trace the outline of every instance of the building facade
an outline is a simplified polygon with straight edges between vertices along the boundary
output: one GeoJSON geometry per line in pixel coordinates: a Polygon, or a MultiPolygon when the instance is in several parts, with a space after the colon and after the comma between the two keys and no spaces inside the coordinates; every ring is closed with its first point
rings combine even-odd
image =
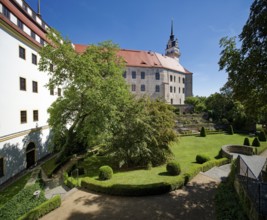
{"type": "MultiPolygon", "coordinates": [[[[37,65],[40,58],[38,52],[46,43],[46,31],[49,27],[42,18],[39,9],[37,13],[23,0],[0,0],[0,80],[1,84],[0,89],[0,101],[1,105],[0,112],[0,185],[12,177],[24,170],[33,167],[37,161],[49,154],[50,138],[51,133],[47,121],[49,116],[47,110],[57,97],[61,95],[61,88],[56,88],[53,90],[49,90],[45,86],[49,79],[48,73],[40,72],[37,65]]],[[[157,53],[148,51],[124,50],[120,50],[118,55],[123,57],[126,63],[126,69],[124,75],[125,79],[129,85],[131,91],[138,96],[147,95],[153,98],[163,99],[167,102],[174,105],[183,105],[186,96],[192,96],[192,74],[179,64],[179,60],[180,54],[177,41],[174,38],[172,27],[170,38],[168,42],[165,55],[161,55],[157,53]]],[[[76,52],[81,52],[85,50],[86,46],[82,45],[75,45],[76,52]]]]}
{"type": "Polygon", "coordinates": [[[56,91],[50,91],[44,86],[48,81],[48,77],[47,73],[38,71],[39,49],[45,44],[47,24],[42,19],[39,13],[35,13],[23,0],[0,0],[0,80],[1,84],[0,89],[0,101],[1,105],[0,112],[0,184],[22,171],[35,165],[37,161],[45,156],[49,153],[48,149],[50,132],[47,122],[48,116],[47,110],[53,101],[57,98],[56,91]]]}

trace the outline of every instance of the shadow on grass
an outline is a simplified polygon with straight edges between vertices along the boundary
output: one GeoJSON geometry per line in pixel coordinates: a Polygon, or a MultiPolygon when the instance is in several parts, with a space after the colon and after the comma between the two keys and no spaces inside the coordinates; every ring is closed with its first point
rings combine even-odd
{"type": "Polygon", "coordinates": [[[52,213],[48,215],[43,219],[54,219],[58,218],[71,220],[88,219],[99,219],[103,220],[108,219],[110,220],[115,219],[172,219],[187,219],[194,220],[215,219],[214,197],[217,186],[215,182],[202,183],[202,184],[190,182],[190,184],[183,189],[185,190],[177,190],[163,195],[140,197],[124,197],[112,196],[94,193],[90,193],[82,191],[78,191],[73,195],[67,199],[63,205],[52,213]],[[63,213],[65,217],[62,216],[63,213]]]}
{"type": "Polygon", "coordinates": [[[157,175],[164,176],[172,176],[167,172],[161,172],[157,175]]]}

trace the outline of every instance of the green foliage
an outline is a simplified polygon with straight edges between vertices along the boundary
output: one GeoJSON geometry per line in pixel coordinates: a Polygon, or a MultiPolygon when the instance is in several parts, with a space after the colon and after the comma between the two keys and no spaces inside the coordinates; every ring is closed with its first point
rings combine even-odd
{"type": "Polygon", "coordinates": [[[57,208],[61,205],[61,199],[60,195],[57,195],[52,198],[48,200],[31,210],[27,213],[20,217],[18,220],[36,220],[45,215],[53,210],[57,208]]]}
{"type": "Polygon", "coordinates": [[[202,127],[200,133],[201,138],[202,137],[206,137],[206,131],[204,127],[202,127]]]}
{"type": "Polygon", "coordinates": [[[231,136],[232,135],[234,134],[233,126],[231,125],[229,125],[228,132],[231,136]]]}
{"type": "Polygon", "coordinates": [[[202,164],[210,160],[210,157],[204,154],[200,154],[196,155],[196,162],[200,164],[202,164]]]}
{"type": "Polygon", "coordinates": [[[31,176],[31,173],[28,173],[20,178],[16,181],[4,189],[0,191],[0,208],[8,201],[14,196],[21,190],[24,188],[27,182],[31,176]]]}
{"type": "Polygon", "coordinates": [[[39,198],[35,198],[33,194],[36,190],[40,190],[40,186],[38,184],[34,184],[36,185],[29,186],[23,189],[16,195],[2,206],[0,210],[0,219],[11,220],[16,219],[23,215],[32,209],[36,207],[47,200],[44,196],[44,193],[41,191],[39,198]]]}
{"type": "Polygon", "coordinates": [[[258,138],[259,138],[259,141],[264,142],[266,142],[266,135],[264,131],[261,131],[258,138]]]}
{"type": "Polygon", "coordinates": [[[173,162],[168,162],[166,166],[166,169],[169,174],[174,176],[179,175],[181,171],[180,164],[178,162],[172,161],[173,162]]]}
{"type": "Polygon", "coordinates": [[[193,108],[193,112],[197,113],[201,113],[205,111],[206,110],[206,106],[205,103],[206,97],[194,96],[196,97],[190,96],[192,97],[187,97],[185,100],[185,104],[191,105],[193,108]]]}
{"type": "Polygon", "coordinates": [[[228,74],[228,81],[226,85],[232,90],[235,98],[242,102],[248,112],[254,113],[254,116],[261,115],[264,109],[266,112],[267,100],[266,101],[267,93],[267,75],[262,73],[267,72],[266,58],[267,50],[267,33],[263,27],[265,27],[267,18],[266,8],[266,0],[255,0],[252,4],[249,17],[239,37],[239,42],[241,42],[241,48],[236,47],[236,38],[221,38],[220,45],[223,49],[221,53],[221,57],[219,63],[221,69],[225,69],[228,74]]]}
{"type": "Polygon", "coordinates": [[[111,179],[113,175],[113,171],[111,167],[109,166],[101,166],[99,169],[99,179],[102,180],[107,180],[111,179]]]}
{"type": "Polygon", "coordinates": [[[112,132],[113,132],[109,142],[110,155],[114,157],[114,161],[118,161],[120,167],[135,167],[145,166],[149,161],[155,166],[166,163],[165,162],[170,158],[172,154],[169,148],[168,144],[172,141],[176,140],[177,135],[174,129],[175,123],[175,115],[172,106],[158,100],[154,101],[149,98],[145,97],[137,100],[136,99],[123,106],[120,122],[114,125],[112,132]]]}
{"type": "Polygon", "coordinates": [[[250,146],[250,143],[249,138],[246,137],[244,140],[243,145],[250,146]]]}
{"type": "Polygon", "coordinates": [[[48,177],[51,177],[54,171],[59,165],[57,162],[57,159],[54,155],[52,158],[47,161],[43,164],[41,165],[42,169],[48,177]]]}
{"type": "Polygon", "coordinates": [[[252,146],[256,147],[260,147],[260,142],[258,138],[256,137],[253,139],[252,146]]]}
{"type": "Polygon", "coordinates": [[[48,110],[50,117],[48,121],[53,130],[53,135],[52,140],[57,149],[61,151],[61,159],[69,155],[83,151],[89,146],[105,143],[110,136],[112,127],[119,123],[120,114],[123,114],[120,108],[130,101],[131,94],[122,76],[124,65],[123,60],[117,56],[118,47],[110,42],[104,42],[97,45],[90,45],[84,53],[80,54],[74,50],[70,41],[62,39],[59,33],[52,30],[47,36],[52,42],[53,47],[49,44],[42,48],[40,52],[41,58],[39,64],[39,70],[49,72],[50,78],[49,82],[47,86],[51,89],[57,87],[64,87],[64,96],[59,97],[50,107],[48,110]],[[51,62],[54,66],[53,70],[50,69],[51,62]]]}

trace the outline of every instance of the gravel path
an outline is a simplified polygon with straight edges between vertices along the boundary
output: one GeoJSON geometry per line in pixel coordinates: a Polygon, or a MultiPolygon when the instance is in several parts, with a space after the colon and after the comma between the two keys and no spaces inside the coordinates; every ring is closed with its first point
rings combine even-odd
{"type": "Polygon", "coordinates": [[[166,220],[170,219],[211,220],[215,219],[214,202],[215,193],[218,181],[199,173],[184,189],[177,190],[163,195],[140,197],[125,197],[111,196],[78,190],[74,192],[64,199],[61,206],[57,209],[42,218],[42,220],[58,219],[63,220],[80,220],[85,219],[104,220],[106,219],[111,220],[115,219],[120,220],[127,219],[131,220],[134,219],[139,220],[151,219],[166,220]]]}

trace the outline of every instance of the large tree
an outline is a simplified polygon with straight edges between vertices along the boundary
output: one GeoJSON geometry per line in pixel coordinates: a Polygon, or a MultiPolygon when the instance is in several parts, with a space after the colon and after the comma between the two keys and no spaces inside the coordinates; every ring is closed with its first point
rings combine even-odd
{"type": "Polygon", "coordinates": [[[223,49],[221,53],[221,57],[219,63],[220,69],[225,69],[228,73],[229,77],[226,86],[232,89],[234,97],[242,103],[250,113],[258,114],[267,109],[267,27],[267,0],[255,0],[252,4],[249,17],[241,33],[238,38],[241,44],[241,48],[237,48],[236,38],[229,38],[225,37],[220,40],[220,45],[223,49]]]}
{"type": "Polygon", "coordinates": [[[84,53],[80,54],[75,51],[70,41],[64,39],[55,30],[48,34],[51,43],[47,45],[40,51],[41,58],[39,64],[39,70],[49,72],[50,80],[47,86],[51,89],[58,87],[63,87],[64,95],[58,98],[51,106],[48,111],[50,115],[49,124],[53,130],[53,140],[56,148],[61,151],[61,159],[72,153],[80,146],[92,146],[105,141],[111,134],[109,130],[116,123],[118,108],[129,100],[130,93],[122,76],[123,68],[123,62],[117,55],[118,47],[110,42],[105,42],[98,45],[90,45],[84,53]]]}

